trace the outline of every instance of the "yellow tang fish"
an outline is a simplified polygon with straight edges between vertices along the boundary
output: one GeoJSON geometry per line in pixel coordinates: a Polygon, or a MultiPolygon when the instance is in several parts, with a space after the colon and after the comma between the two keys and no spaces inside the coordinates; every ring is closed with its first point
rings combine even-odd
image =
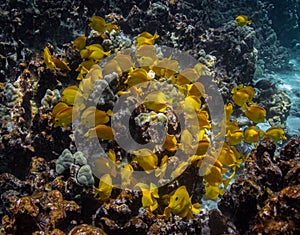
{"type": "Polygon", "coordinates": [[[240,26],[244,26],[252,24],[252,20],[250,20],[249,21],[248,16],[244,15],[240,15],[236,17],[235,20],[238,24],[240,26]]]}
{"type": "Polygon", "coordinates": [[[212,129],[211,128],[211,120],[209,120],[209,115],[207,111],[205,110],[201,110],[197,112],[198,123],[200,128],[212,129]]]}
{"type": "Polygon", "coordinates": [[[264,133],[265,137],[270,138],[277,142],[282,140],[286,140],[288,138],[285,135],[285,134],[282,128],[276,127],[274,126],[270,128],[264,133]]]}
{"type": "Polygon", "coordinates": [[[158,156],[149,149],[145,148],[144,149],[140,149],[138,150],[132,151],[135,156],[135,159],[138,163],[143,169],[146,173],[150,173],[150,171],[156,169],[158,165],[158,156]]]}
{"type": "Polygon", "coordinates": [[[260,137],[262,136],[263,132],[255,127],[256,126],[251,126],[247,128],[244,131],[244,141],[247,143],[257,143],[260,137]]]}
{"type": "Polygon", "coordinates": [[[151,67],[151,68],[157,75],[157,76],[169,78],[173,76],[174,74],[178,72],[179,68],[179,64],[178,61],[169,59],[167,58],[165,58],[160,61],[154,66],[151,67]]]}
{"type": "Polygon", "coordinates": [[[210,145],[210,141],[206,138],[205,138],[201,140],[198,140],[200,141],[196,144],[197,146],[196,154],[199,155],[204,155],[207,151],[210,145]]]}
{"type": "Polygon", "coordinates": [[[233,107],[232,103],[229,103],[225,105],[224,106],[226,118],[226,122],[229,122],[231,118],[231,114],[233,113],[233,107]]]}
{"type": "Polygon", "coordinates": [[[124,83],[129,85],[130,87],[136,85],[138,85],[140,83],[146,82],[151,80],[152,79],[149,75],[148,77],[148,72],[143,68],[135,68],[137,69],[132,69],[129,71],[127,80],[124,83]]]}
{"type": "Polygon", "coordinates": [[[114,61],[115,60],[117,61],[119,66],[120,66],[122,72],[124,72],[129,71],[132,66],[133,68],[133,62],[131,60],[131,56],[122,54],[118,54],[114,57],[114,61]]]}
{"type": "Polygon", "coordinates": [[[52,61],[55,65],[56,67],[64,70],[71,71],[71,69],[67,64],[67,63],[59,59],[52,59],[52,61]]]}
{"type": "Polygon", "coordinates": [[[110,118],[111,114],[112,116],[112,112],[113,111],[109,110],[107,112],[100,110],[99,110],[94,107],[88,107],[88,108],[84,110],[81,116],[81,124],[87,127],[88,128],[94,127],[100,124],[104,124],[108,122],[109,122],[110,118]]]}
{"type": "Polygon", "coordinates": [[[76,96],[81,94],[82,93],[78,92],[78,87],[76,86],[68,86],[70,87],[66,87],[62,93],[62,102],[63,102],[69,105],[73,105],[75,100],[75,98],[76,96]]]}
{"type": "Polygon", "coordinates": [[[113,186],[112,183],[112,179],[110,175],[108,174],[106,174],[102,176],[99,181],[99,186],[94,190],[96,191],[94,197],[97,200],[103,201],[107,201],[110,198],[113,186]]]}
{"type": "Polygon", "coordinates": [[[205,187],[205,191],[206,191],[204,196],[209,199],[212,200],[217,200],[219,195],[223,195],[225,190],[218,185],[212,185],[206,184],[205,187]]]}
{"type": "Polygon", "coordinates": [[[157,209],[158,207],[158,203],[156,199],[157,198],[159,198],[158,192],[158,188],[155,184],[151,183],[150,182],[150,187],[147,185],[143,183],[137,183],[136,185],[138,188],[139,186],[142,191],[143,196],[142,199],[142,204],[144,208],[149,208],[151,212],[157,209]]]}
{"type": "Polygon", "coordinates": [[[177,150],[178,146],[177,140],[175,135],[173,135],[167,134],[164,144],[161,146],[165,149],[171,152],[173,152],[177,150]]]}
{"type": "Polygon", "coordinates": [[[121,169],[121,173],[122,187],[128,187],[131,183],[131,176],[134,170],[132,166],[128,163],[124,165],[121,169]]]}
{"type": "Polygon", "coordinates": [[[170,213],[170,212],[175,215],[179,216],[183,218],[192,219],[193,217],[193,212],[197,214],[201,213],[200,212],[200,204],[198,203],[192,204],[191,199],[188,192],[186,188],[186,186],[182,186],[178,188],[170,198],[169,205],[165,208],[164,212],[164,216],[168,217],[170,213]]]}
{"type": "Polygon", "coordinates": [[[189,84],[192,82],[196,82],[199,77],[196,71],[192,68],[187,68],[183,70],[177,75],[178,76],[174,78],[172,82],[174,84],[180,85],[189,84]]]}
{"type": "Polygon", "coordinates": [[[160,91],[155,91],[150,93],[145,97],[144,101],[144,105],[146,106],[146,108],[157,112],[163,112],[166,110],[167,104],[167,99],[164,93],[160,91]]]}
{"type": "Polygon", "coordinates": [[[228,144],[224,143],[222,149],[218,158],[219,161],[225,166],[231,166],[238,165],[239,163],[237,159],[237,157],[234,151],[234,146],[229,146],[228,144]]]}
{"type": "Polygon", "coordinates": [[[79,50],[85,49],[84,48],[86,45],[86,36],[80,36],[76,38],[73,43],[72,47],[79,50]]]}
{"type": "Polygon", "coordinates": [[[90,138],[88,139],[97,137],[104,140],[114,140],[114,136],[112,128],[108,126],[101,124],[100,124],[95,127],[90,129],[86,132],[84,136],[90,138]]]}
{"type": "Polygon", "coordinates": [[[114,29],[118,31],[118,29],[119,29],[117,25],[110,23],[106,23],[106,22],[102,17],[98,16],[93,16],[90,20],[89,27],[90,27],[96,31],[99,31],[97,32],[102,33],[106,31],[106,30],[110,32],[111,31],[114,29]]]}
{"type": "Polygon", "coordinates": [[[147,32],[144,32],[140,34],[136,39],[136,47],[138,47],[142,45],[153,45],[156,39],[160,37],[159,36],[156,32],[153,36],[151,33],[147,32]]]}
{"type": "Polygon", "coordinates": [[[110,74],[114,72],[118,74],[120,78],[122,75],[122,71],[121,67],[120,67],[118,62],[114,59],[111,60],[106,63],[105,64],[103,68],[103,74],[104,76],[110,74]]]}
{"type": "Polygon", "coordinates": [[[245,114],[248,119],[256,123],[260,123],[265,122],[266,114],[266,110],[262,107],[257,105],[249,106],[245,105],[242,109],[243,109],[245,110],[245,114]]]}
{"type": "Polygon", "coordinates": [[[243,131],[238,129],[233,132],[232,132],[229,130],[226,135],[227,140],[230,145],[236,145],[241,143],[243,136],[243,131]]]}
{"type": "Polygon", "coordinates": [[[51,58],[51,54],[49,48],[46,46],[44,49],[43,54],[43,58],[46,65],[46,68],[54,68],[55,66],[55,65],[51,58]]]}
{"type": "Polygon", "coordinates": [[[244,87],[243,84],[241,84],[236,87],[234,87],[231,91],[232,95],[233,93],[232,99],[236,105],[243,106],[247,103],[251,103],[254,96],[255,92],[253,87],[249,86],[244,87]]]}
{"type": "Polygon", "coordinates": [[[72,123],[72,118],[73,108],[64,103],[60,102],[61,103],[56,104],[53,109],[52,112],[53,118],[54,116],[54,126],[55,128],[59,126],[65,127],[65,128],[70,124],[72,123]]]}

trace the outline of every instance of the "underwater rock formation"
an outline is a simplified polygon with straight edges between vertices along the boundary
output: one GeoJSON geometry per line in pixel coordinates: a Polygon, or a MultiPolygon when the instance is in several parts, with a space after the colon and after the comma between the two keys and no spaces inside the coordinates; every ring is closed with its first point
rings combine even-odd
{"type": "Polygon", "coordinates": [[[272,140],[268,139],[263,140],[254,151],[253,150],[246,160],[245,165],[245,169],[242,174],[235,181],[231,186],[230,190],[225,193],[218,205],[219,208],[224,215],[232,220],[239,232],[243,234],[247,234],[260,233],[264,234],[275,233],[283,234],[290,233],[297,234],[300,230],[298,220],[300,215],[299,207],[295,206],[299,201],[299,143],[299,138],[293,136],[290,141],[277,153],[275,144],[272,140]]]}

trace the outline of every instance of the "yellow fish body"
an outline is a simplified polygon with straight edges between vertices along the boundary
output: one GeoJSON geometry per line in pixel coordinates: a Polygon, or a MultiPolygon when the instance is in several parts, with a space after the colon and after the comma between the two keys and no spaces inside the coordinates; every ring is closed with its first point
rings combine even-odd
{"type": "Polygon", "coordinates": [[[55,65],[51,58],[51,53],[48,47],[46,46],[44,49],[43,54],[43,58],[46,65],[46,68],[54,68],[55,66],[55,65]]]}
{"type": "Polygon", "coordinates": [[[243,131],[238,129],[233,132],[232,132],[229,130],[226,135],[227,140],[230,145],[236,145],[241,143],[243,136],[243,131]]]}
{"type": "Polygon", "coordinates": [[[167,134],[164,144],[161,146],[165,149],[171,152],[173,152],[177,150],[178,146],[177,140],[175,136],[176,135],[173,135],[167,134]]]}
{"type": "Polygon", "coordinates": [[[158,112],[164,112],[166,109],[167,105],[167,99],[164,93],[160,91],[154,91],[147,95],[144,100],[144,104],[148,110],[149,109],[158,112]]]}
{"type": "Polygon", "coordinates": [[[104,124],[100,124],[95,127],[90,129],[86,132],[84,136],[89,138],[94,138],[96,137],[105,140],[114,140],[114,136],[112,128],[110,126],[102,125],[104,124]]]}
{"type": "Polygon", "coordinates": [[[175,215],[185,218],[192,219],[193,217],[193,212],[198,214],[199,212],[200,214],[200,204],[198,203],[192,204],[191,199],[187,190],[185,186],[182,186],[178,188],[170,198],[169,205],[165,208],[164,212],[164,216],[169,216],[170,212],[175,215]]]}
{"type": "Polygon", "coordinates": [[[151,33],[147,32],[144,32],[142,33],[137,37],[136,42],[136,47],[138,47],[142,45],[153,45],[156,39],[160,37],[159,36],[156,32],[153,36],[151,33]]]}
{"type": "Polygon", "coordinates": [[[250,120],[256,123],[260,123],[265,122],[266,114],[266,110],[262,107],[257,105],[253,105],[251,106],[244,106],[243,108],[245,111],[245,116],[250,120]]]}
{"type": "Polygon", "coordinates": [[[110,32],[111,31],[114,29],[118,31],[119,29],[117,25],[110,23],[106,23],[105,19],[99,16],[93,16],[90,20],[89,27],[90,27],[94,30],[100,32],[98,33],[102,33],[106,31],[106,30],[110,32]]]}
{"type": "Polygon", "coordinates": [[[149,208],[151,212],[157,209],[158,207],[158,203],[156,199],[157,198],[159,198],[158,191],[158,189],[156,185],[152,183],[150,183],[150,187],[147,185],[143,183],[139,183],[135,185],[141,188],[143,196],[142,199],[142,204],[144,208],[149,208]]]}
{"type": "Polygon", "coordinates": [[[249,21],[248,16],[244,15],[240,15],[236,17],[235,20],[238,24],[240,26],[244,26],[252,24],[252,20],[250,20],[249,21]]]}
{"type": "Polygon", "coordinates": [[[253,126],[246,128],[244,131],[244,141],[247,143],[257,143],[262,134],[262,131],[257,129],[255,126],[253,126]]]}
{"type": "Polygon", "coordinates": [[[254,98],[254,88],[250,86],[246,86],[245,88],[241,83],[239,86],[233,88],[231,92],[233,94],[232,99],[236,105],[243,106],[247,104],[245,103],[251,103],[253,98],[254,98]]]}
{"type": "Polygon", "coordinates": [[[229,104],[224,105],[225,114],[226,120],[226,122],[229,122],[231,118],[231,116],[233,112],[233,107],[232,103],[227,103],[229,104]]]}
{"type": "Polygon", "coordinates": [[[219,195],[223,195],[224,193],[224,189],[220,189],[219,185],[211,185],[207,184],[205,187],[205,189],[206,191],[204,196],[209,199],[212,200],[217,200],[219,195]]]}
{"type": "Polygon", "coordinates": [[[270,128],[265,132],[265,137],[270,138],[277,142],[282,140],[286,140],[288,138],[285,135],[285,134],[282,128],[276,127],[274,126],[270,128]]]}
{"type": "Polygon", "coordinates": [[[80,95],[80,93],[78,91],[78,87],[76,86],[68,86],[70,87],[66,87],[62,93],[62,102],[63,102],[69,105],[73,105],[74,103],[74,102],[76,95],[80,95]]]}
{"type": "Polygon", "coordinates": [[[137,69],[132,69],[129,71],[127,80],[124,83],[129,85],[130,87],[133,86],[138,85],[140,83],[146,82],[151,80],[151,78],[152,77],[148,76],[148,72],[143,68],[135,68],[137,69]]]}
{"type": "Polygon", "coordinates": [[[88,128],[90,128],[96,126],[100,124],[104,124],[108,122],[109,122],[111,114],[111,110],[108,110],[107,112],[100,110],[96,109],[93,107],[88,107],[88,108],[84,110],[81,116],[81,124],[82,124],[88,128]]]}
{"type": "Polygon", "coordinates": [[[104,174],[100,179],[98,188],[95,189],[96,192],[95,193],[94,197],[96,200],[105,201],[109,199],[110,198],[113,186],[112,183],[112,179],[110,175],[108,174],[104,174]]]}
{"type": "Polygon", "coordinates": [[[141,149],[133,151],[134,156],[135,154],[135,159],[138,163],[143,169],[146,173],[150,173],[150,171],[156,169],[158,165],[158,159],[157,155],[150,150],[151,149],[143,148],[145,149],[141,149]]]}
{"type": "Polygon", "coordinates": [[[86,36],[80,36],[76,38],[73,43],[72,47],[76,49],[81,50],[86,46],[86,36]]]}
{"type": "Polygon", "coordinates": [[[73,108],[64,103],[61,102],[54,106],[54,107],[52,111],[52,114],[54,118],[54,126],[55,128],[59,126],[65,127],[65,128],[70,124],[72,123],[72,118],[73,108]]]}

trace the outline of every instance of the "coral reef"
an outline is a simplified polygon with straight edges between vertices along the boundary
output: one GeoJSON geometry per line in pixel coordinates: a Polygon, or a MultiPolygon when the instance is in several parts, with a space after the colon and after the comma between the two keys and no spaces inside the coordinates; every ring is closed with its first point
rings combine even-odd
{"type": "Polygon", "coordinates": [[[299,209],[296,205],[299,201],[299,138],[293,136],[290,141],[277,153],[275,144],[272,140],[268,139],[263,140],[256,149],[251,152],[245,163],[245,169],[232,185],[229,191],[225,192],[218,206],[222,213],[232,220],[239,232],[243,234],[250,234],[257,233],[268,234],[272,233],[285,234],[290,233],[297,234],[300,229],[297,222],[299,217],[299,209]]]}
{"type": "MultiPolygon", "coordinates": [[[[119,1],[77,0],[72,1],[10,1],[0,2],[0,102],[0,202],[1,234],[231,234],[299,234],[299,138],[293,136],[279,151],[274,143],[287,140],[283,129],[290,110],[290,98],[274,84],[262,79],[254,84],[253,79],[261,77],[265,71],[288,68],[289,51],[279,43],[296,45],[299,36],[294,25],[299,22],[297,1],[218,1],[165,0],[119,1]],[[217,103],[216,92],[220,92],[225,102],[225,116],[215,118],[208,105],[217,103]],[[197,60],[182,65],[176,57],[177,49],[185,50],[197,60]],[[217,209],[200,208],[200,204],[207,199],[220,199],[217,209]],[[246,14],[253,23],[242,27],[233,19],[240,14],[246,14]],[[277,17],[280,8],[293,9],[285,16],[286,24],[279,25],[277,17]],[[274,127],[262,131],[258,124],[265,120],[274,127]],[[294,41],[287,42],[284,33],[292,33],[294,41]],[[165,45],[175,50],[174,54],[168,54],[165,45]],[[226,134],[224,139],[220,126],[226,126],[226,134]],[[223,138],[220,146],[212,142],[223,138]],[[147,88],[137,85],[150,82],[147,88]],[[105,58],[114,53],[119,53],[115,57],[105,58]],[[213,154],[219,151],[218,160],[213,154]],[[210,165],[208,171],[202,164],[210,165]],[[157,178],[157,185],[150,181],[157,178]],[[131,137],[136,142],[127,142],[131,137]],[[144,172],[143,176],[134,173],[144,172]]],[[[223,106],[218,108],[223,114],[223,106]]]]}

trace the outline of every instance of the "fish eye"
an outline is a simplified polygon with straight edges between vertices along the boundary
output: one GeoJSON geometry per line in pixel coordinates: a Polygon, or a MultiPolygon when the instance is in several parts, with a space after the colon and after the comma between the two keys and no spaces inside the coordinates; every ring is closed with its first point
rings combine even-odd
{"type": "Polygon", "coordinates": [[[178,197],[176,197],[175,200],[176,202],[178,199],[178,197]]]}

